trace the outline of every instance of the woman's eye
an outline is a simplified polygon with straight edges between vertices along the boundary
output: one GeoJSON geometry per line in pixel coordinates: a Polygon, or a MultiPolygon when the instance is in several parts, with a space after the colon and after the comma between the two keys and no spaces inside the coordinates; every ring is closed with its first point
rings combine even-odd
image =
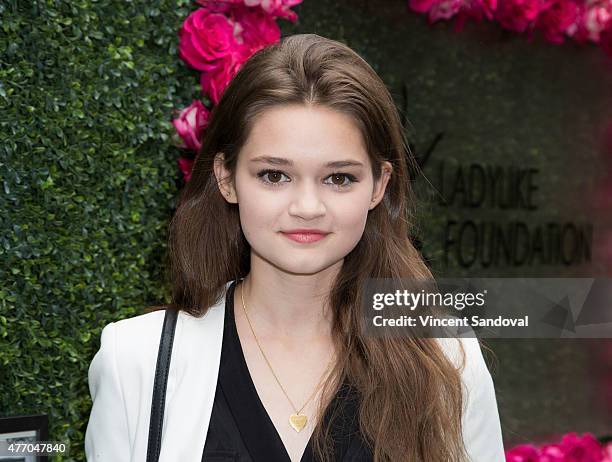
{"type": "Polygon", "coordinates": [[[327,177],[331,179],[333,185],[341,188],[349,186],[357,180],[353,175],[341,173],[335,173],[327,177]],[[349,182],[345,182],[346,179],[349,182]]]}
{"type": "MultiPolygon", "coordinates": [[[[271,186],[278,186],[284,182],[289,182],[287,181],[282,181],[282,177],[286,176],[283,172],[276,170],[271,170],[263,170],[257,173],[257,177],[264,183],[271,186]]],[[[347,187],[358,180],[354,175],[343,173],[333,173],[326,178],[331,179],[331,183],[326,181],[326,184],[330,184],[337,189],[342,189],[347,187]]]]}
{"type": "Polygon", "coordinates": [[[263,170],[257,174],[257,177],[263,181],[264,183],[269,184],[275,186],[282,182],[279,181],[284,174],[283,172],[272,170],[263,170]],[[264,179],[268,175],[268,180],[264,179]]]}

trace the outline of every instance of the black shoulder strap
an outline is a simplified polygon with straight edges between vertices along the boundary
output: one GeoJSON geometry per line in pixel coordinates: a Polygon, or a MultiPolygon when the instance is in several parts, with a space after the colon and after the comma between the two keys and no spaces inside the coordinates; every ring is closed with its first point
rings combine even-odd
{"type": "Polygon", "coordinates": [[[147,454],[146,462],[157,462],[159,458],[161,447],[161,442],[166,389],[168,378],[175,328],[178,315],[178,310],[169,308],[165,310],[165,314],[159,346],[155,375],[152,401],[147,454]]]}

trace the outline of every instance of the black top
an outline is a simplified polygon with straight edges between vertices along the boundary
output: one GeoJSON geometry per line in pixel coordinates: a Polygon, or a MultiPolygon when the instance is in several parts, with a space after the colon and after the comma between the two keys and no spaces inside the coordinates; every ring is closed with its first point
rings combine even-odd
{"type": "MultiPolygon", "coordinates": [[[[290,457],[274,425],[260,399],[250,375],[240,342],[235,323],[233,300],[234,291],[237,281],[233,281],[226,292],[225,317],[220,365],[217,385],[208,432],[201,462],[290,462],[290,457]]],[[[326,410],[324,420],[329,423],[334,409],[339,409],[334,415],[331,429],[336,462],[371,462],[373,458],[371,451],[360,434],[357,416],[358,402],[356,390],[345,381],[326,410]]],[[[301,462],[315,462],[311,437],[305,449],[301,462]]]]}

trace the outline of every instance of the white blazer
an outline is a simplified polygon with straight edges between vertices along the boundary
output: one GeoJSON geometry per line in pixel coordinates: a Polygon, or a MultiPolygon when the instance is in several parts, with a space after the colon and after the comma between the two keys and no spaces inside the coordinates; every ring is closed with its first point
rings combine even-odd
{"type": "MultiPolygon", "coordinates": [[[[85,437],[85,450],[87,461],[121,462],[144,462],[146,458],[149,425],[154,378],[160,337],[165,312],[161,310],[110,323],[102,329],[100,349],[93,358],[88,371],[89,388],[93,403],[85,437]]],[[[217,384],[224,324],[225,294],[232,281],[228,281],[222,299],[199,319],[180,310],[177,322],[166,394],[160,462],[201,462],[217,384]]],[[[501,428],[492,378],[486,365],[476,338],[439,339],[446,353],[458,365],[459,356],[458,341],[463,342],[466,353],[466,366],[462,372],[466,400],[462,419],[464,443],[473,462],[505,462],[501,428]]]]}

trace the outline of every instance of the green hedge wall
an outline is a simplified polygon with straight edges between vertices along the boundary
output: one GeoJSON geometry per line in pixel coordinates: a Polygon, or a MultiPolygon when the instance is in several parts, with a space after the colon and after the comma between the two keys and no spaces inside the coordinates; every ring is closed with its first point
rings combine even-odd
{"type": "Polygon", "coordinates": [[[166,228],[182,183],[176,161],[180,151],[173,146],[172,109],[185,107],[199,92],[197,73],[185,67],[177,56],[177,32],[184,18],[197,6],[193,2],[177,0],[79,0],[15,1],[5,0],[0,3],[0,281],[0,416],[47,413],[50,421],[50,439],[71,443],[71,455],[56,460],[84,460],[83,440],[91,405],[86,372],[99,343],[101,328],[111,321],[141,313],[145,306],[167,300],[167,288],[163,288],[161,264],[165,250],[166,228]]]}

